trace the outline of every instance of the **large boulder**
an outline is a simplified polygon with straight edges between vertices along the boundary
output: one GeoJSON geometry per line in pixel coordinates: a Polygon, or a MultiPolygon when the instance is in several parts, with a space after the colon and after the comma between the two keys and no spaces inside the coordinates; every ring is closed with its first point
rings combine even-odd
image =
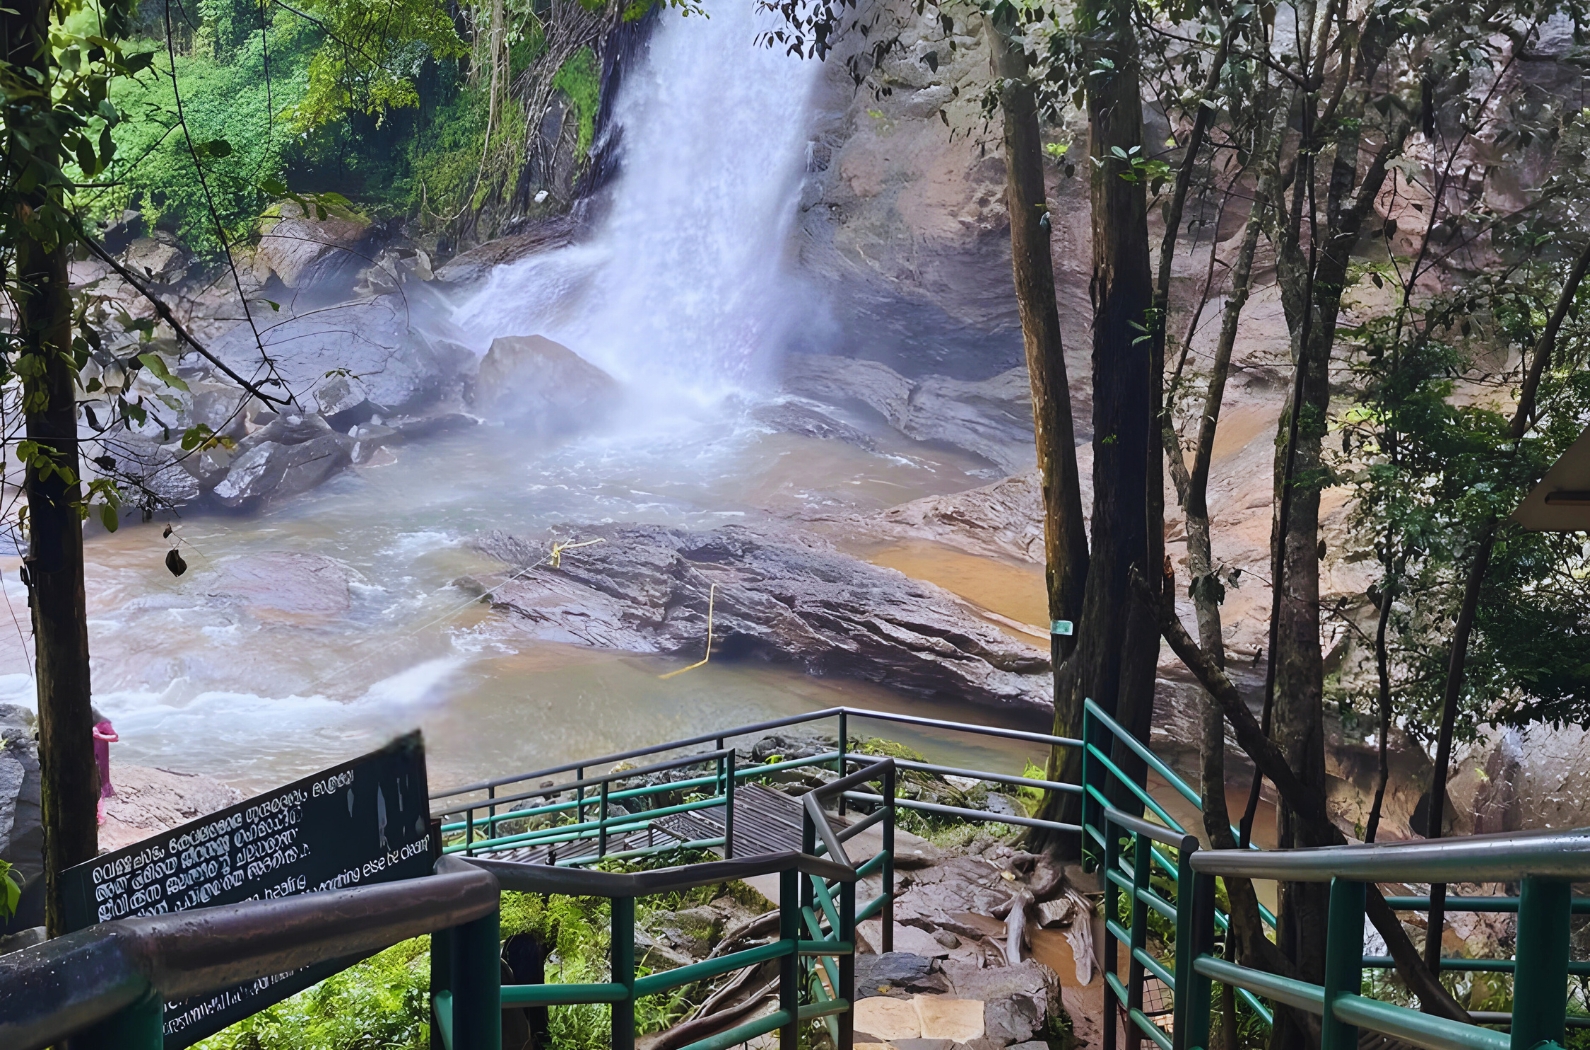
{"type": "Polygon", "coordinates": [[[714,659],[754,659],[795,664],[818,676],[839,675],[874,682],[912,695],[973,702],[990,707],[1042,711],[1051,704],[1048,653],[1013,639],[943,589],[840,553],[809,533],[732,526],[701,532],[655,526],[600,525],[557,532],[602,542],[562,552],[558,568],[547,564],[547,547],[493,532],[478,539],[476,546],[516,571],[491,594],[492,604],[512,613],[517,626],[539,638],[582,645],[699,658],[706,642],[708,601],[713,590],[714,659]]]}
{"type": "Polygon", "coordinates": [[[227,509],[251,509],[269,498],[281,498],[306,491],[316,486],[351,462],[356,440],[332,430],[324,418],[312,414],[284,416],[272,421],[240,443],[228,463],[225,476],[213,487],[213,497],[227,509]]]}
{"type": "Polygon", "coordinates": [[[973,453],[1011,473],[1029,469],[1035,461],[1029,376],[1024,368],[1015,368],[983,380],[962,380],[936,374],[913,380],[878,362],[828,355],[790,354],[785,360],[783,386],[791,393],[835,405],[862,406],[877,413],[899,432],[915,440],[951,445],[973,453]]]}
{"type": "Polygon", "coordinates": [[[374,414],[418,413],[458,393],[475,360],[444,321],[431,317],[432,310],[424,301],[408,296],[382,296],[337,304],[271,323],[259,318],[259,342],[249,324],[239,325],[213,344],[212,351],[243,375],[254,375],[260,371],[262,345],[277,373],[293,393],[314,399],[314,406],[342,431],[374,414]]]}
{"type": "Polygon", "coordinates": [[[281,204],[275,215],[265,218],[253,260],[255,277],[262,284],[273,275],[291,290],[312,290],[322,287],[344,291],[353,274],[368,264],[364,247],[369,224],[356,219],[329,215],[322,219],[305,216],[297,204],[289,201],[281,204]]]}
{"type": "Polygon", "coordinates": [[[496,418],[526,423],[539,432],[550,433],[573,430],[600,418],[612,409],[620,396],[620,386],[612,377],[565,346],[541,335],[495,338],[481,363],[474,387],[473,404],[479,411],[496,418]]]}

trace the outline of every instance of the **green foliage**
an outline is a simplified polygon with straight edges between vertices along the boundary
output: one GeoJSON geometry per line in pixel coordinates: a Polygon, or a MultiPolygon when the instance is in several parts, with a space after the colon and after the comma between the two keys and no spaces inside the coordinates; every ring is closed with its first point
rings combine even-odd
{"type": "MultiPolygon", "coordinates": [[[[1530,351],[1559,293],[1562,267],[1537,264],[1500,278],[1479,278],[1461,292],[1438,298],[1421,309],[1417,327],[1391,317],[1359,329],[1361,399],[1342,422],[1342,447],[1356,490],[1360,542],[1382,567],[1382,577],[1369,591],[1376,605],[1389,601],[1388,648],[1398,720],[1427,740],[1439,716],[1454,620],[1469,567],[1486,529],[1499,522],[1470,645],[1459,735],[1469,740],[1483,722],[1581,721],[1590,716],[1590,566],[1582,535],[1527,532],[1507,520],[1513,509],[1590,421],[1590,318],[1583,309],[1565,324],[1539,389],[1536,420],[1519,442],[1510,434],[1510,415],[1482,392],[1497,381],[1516,382],[1517,370],[1493,378],[1488,365],[1502,350],[1516,362],[1530,351]]],[[[1580,288],[1580,304],[1590,301],[1590,289],[1580,288]]]]}
{"type": "MultiPolygon", "coordinates": [[[[99,216],[112,217],[129,207],[141,208],[147,221],[170,230],[201,256],[218,255],[223,234],[229,243],[248,238],[267,199],[262,183],[281,179],[292,142],[291,129],[278,117],[281,110],[302,98],[307,86],[306,66],[319,35],[297,19],[279,19],[270,29],[270,80],[265,80],[265,35],[257,31],[242,42],[229,62],[202,54],[176,57],[177,85],[187,123],[186,136],[177,118],[177,98],[169,75],[150,74],[118,80],[110,95],[129,118],[114,129],[118,160],[106,175],[116,185],[83,193],[83,203],[99,216]],[[214,199],[216,216],[209,214],[208,199],[214,199]]],[[[169,59],[151,42],[143,42],[138,53],[160,57],[169,72],[169,59]]]]}
{"type": "Polygon", "coordinates": [[[20,888],[13,873],[14,866],[10,863],[0,859],[0,919],[8,919],[15,914],[20,897],[20,888]]]}
{"type": "Polygon", "coordinates": [[[433,0],[322,0],[308,8],[326,32],[327,39],[309,62],[307,91],[293,109],[293,121],[300,131],[317,129],[357,113],[375,116],[378,123],[390,110],[419,107],[421,99],[415,80],[428,61],[463,58],[468,50],[458,36],[446,6],[433,0]]]}
{"type": "Polygon", "coordinates": [[[197,1044],[203,1050],[428,1050],[429,1044],[429,938],[421,937],[400,943],[197,1044]]]}
{"type": "Polygon", "coordinates": [[[576,112],[578,123],[577,156],[582,159],[586,156],[594,139],[594,129],[600,99],[601,73],[600,67],[591,48],[585,46],[571,56],[554,75],[552,85],[568,97],[576,112]]]}

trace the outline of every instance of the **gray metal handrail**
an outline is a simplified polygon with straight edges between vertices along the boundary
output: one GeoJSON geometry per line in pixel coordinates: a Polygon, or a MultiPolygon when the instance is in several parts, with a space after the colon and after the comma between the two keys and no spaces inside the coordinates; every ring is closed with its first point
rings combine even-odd
{"type": "Polygon", "coordinates": [[[1450,839],[1267,851],[1210,850],[1198,852],[1190,861],[1197,872],[1212,875],[1296,882],[1328,882],[1335,878],[1366,882],[1441,883],[1515,882],[1529,876],[1575,880],[1590,880],[1590,828],[1484,835],[1450,839]]]}
{"type": "MultiPolygon", "coordinates": [[[[584,788],[599,788],[602,784],[640,777],[724,758],[734,752],[730,747],[688,755],[675,759],[639,767],[613,771],[603,774],[555,784],[507,796],[495,796],[488,800],[490,806],[498,807],[534,798],[542,798],[584,788]]],[[[487,803],[478,801],[432,812],[432,817],[442,817],[485,807],[487,803]]],[[[576,768],[602,764],[603,760],[594,760],[576,768]]],[[[521,780],[542,774],[529,774],[521,780]]],[[[444,796],[432,795],[431,800],[444,796]]]]}
{"type": "Polygon", "coordinates": [[[481,919],[497,910],[500,890],[495,876],[449,859],[440,861],[433,876],[363,887],[227,905],[165,915],[122,919],[95,926],[0,957],[0,1045],[9,1050],[33,1050],[54,1045],[154,996],[161,1002],[212,993],[255,979],[383,949],[402,940],[481,919]]]}
{"type": "Polygon", "coordinates": [[[458,862],[491,873],[505,891],[617,898],[646,896],[792,870],[805,874],[842,882],[853,882],[857,877],[854,867],[795,851],[784,851],[731,860],[716,861],[631,873],[622,873],[567,868],[482,857],[457,857],[458,862]]]}
{"type": "Polygon", "coordinates": [[[1081,747],[1082,741],[1051,734],[942,720],[875,710],[842,706],[748,724],[668,742],[580,760],[538,770],[505,776],[432,793],[429,798],[433,801],[493,789],[508,784],[627,760],[647,755],[764,732],[775,729],[838,717],[850,717],[954,731],[1052,746],[1081,747]]]}

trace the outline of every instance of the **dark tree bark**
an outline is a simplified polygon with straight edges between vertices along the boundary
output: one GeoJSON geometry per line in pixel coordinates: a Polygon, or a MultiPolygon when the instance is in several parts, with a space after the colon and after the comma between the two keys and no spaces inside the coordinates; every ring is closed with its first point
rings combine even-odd
{"type": "MultiPolygon", "coordinates": [[[[1037,456],[1045,510],[1046,585],[1051,622],[1080,620],[1088,560],[1067,370],[1063,354],[1050,243],[1050,225],[1036,97],[1029,79],[1029,63],[1022,45],[1012,37],[1015,27],[990,20],[987,27],[995,80],[1003,84],[1000,100],[1003,115],[1007,205],[1010,221],[1014,278],[1031,386],[1037,456]]],[[[1070,738],[1081,735],[1081,708],[1073,693],[1061,691],[1059,670],[1074,649],[1074,638],[1051,629],[1051,659],[1056,672],[1054,734],[1070,738]]],[[[1069,782],[1080,783],[1080,757],[1072,748],[1054,748],[1050,754],[1048,777],[1069,782]]],[[[1079,801],[1067,793],[1048,802],[1062,820],[1074,824],[1079,818],[1079,801]]]]}
{"type": "MultiPolygon", "coordinates": [[[[1160,579],[1163,554],[1161,445],[1158,426],[1162,376],[1152,334],[1153,285],[1151,275],[1144,180],[1121,177],[1134,174],[1116,151],[1137,157],[1143,141],[1139,59],[1130,3],[1120,0],[1087,0],[1076,9],[1089,67],[1087,109],[1090,131],[1093,272],[1091,286],[1093,304],[1094,490],[1091,557],[1070,687],[1076,698],[1091,697],[1139,739],[1148,739],[1159,640],[1152,610],[1130,600],[1130,573],[1135,566],[1145,579],[1160,579]]],[[[1118,742],[1112,757],[1130,777],[1142,778],[1143,762],[1118,742]]],[[[1127,811],[1140,811],[1140,803],[1121,788],[1114,803],[1127,811]]]]}
{"type": "MultiPolygon", "coordinates": [[[[1168,644],[1219,705],[1239,744],[1254,762],[1260,774],[1273,781],[1284,805],[1295,813],[1308,838],[1320,845],[1344,845],[1347,839],[1329,818],[1323,784],[1305,782],[1291,767],[1281,747],[1267,735],[1230,680],[1189,635],[1177,617],[1172,603],[1155,594],[1141,578],[1135,580],[1136,598],[1143,606],[1157,605],[1160,625],[1168,644]]],[[[1425,968],[1405,929],[1376,886],[1368,887],[1367,915],[1385,940],[1396,965],[1397,973],[1418,997],[1423,1012],[1469,1023],[1470,1016],[1425,968]]]]}
{"type": "MultiPolygon", "coordinates": [[[[15,242],[16,285],[13,289],[28,438],[37,443],[48,466],[29,465],[24,484],[28,510],[26,565],[35,638],[45,854],[46,924],[51,936],[63,932],[59,875],[65,868],[93,858],[97,852],[96,802],[99,784],[93,758],[74,371],[71,361],[71,307],[62,223],[51,226],[43,218],[52,214],[64,219],[58,188],[42,182],[21,197],[33,217],[15,242]]],[[[50,84],[48,36],[50,6],[40,0],[24,0],[0,15],[1,45],[10,64],[36,72],[39,83],[50,84]]],[[[10,184],[17,185],[17,164],[52,148],[47,129],[49,96],[20,93],[8,95],[4,123],[11,139],[5,152],[10,184]]]]}

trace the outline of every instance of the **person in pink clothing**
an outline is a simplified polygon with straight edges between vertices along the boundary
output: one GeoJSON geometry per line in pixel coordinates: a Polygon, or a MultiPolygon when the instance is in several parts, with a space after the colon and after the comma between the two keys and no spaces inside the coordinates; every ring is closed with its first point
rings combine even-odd
{"type": "Polygon", "coordinates": [[[97,819],[99,824],[104,824],[104,800],[116,794],[110,778],[109,743],[118,742],[119,738],[109,720],[99,716],[93,728],[94,755],[99,774],[100,788],[97,810],[97,819]]]}

